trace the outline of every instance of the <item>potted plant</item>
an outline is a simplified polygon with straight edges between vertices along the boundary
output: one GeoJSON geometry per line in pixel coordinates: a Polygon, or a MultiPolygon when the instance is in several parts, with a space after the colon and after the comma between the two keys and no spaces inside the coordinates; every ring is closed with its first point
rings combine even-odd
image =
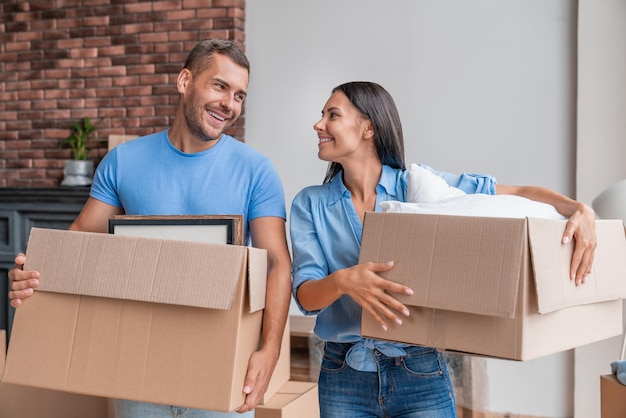
{"type": "Polygon", "coordinates": [[[64,165],[64,177],[61,183],[62,186],[85,186],[91,184],[93,175],[93,161],[88,160],[88,153],[91,148],[87,145],[90,136],[97,128],[95,124],[92,124],[88,117],[84,117],[83,119],[74,123],[74,130],[71,135],[61,141],[58,148],[70,148],[73,156],[71,160],[65,160],[64,165]]]}

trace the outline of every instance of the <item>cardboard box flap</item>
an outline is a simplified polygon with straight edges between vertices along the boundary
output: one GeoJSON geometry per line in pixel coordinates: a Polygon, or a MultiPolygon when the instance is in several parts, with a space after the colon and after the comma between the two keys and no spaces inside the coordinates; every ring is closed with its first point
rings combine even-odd
{"type": "Polygon", "coordinates": [[[126,236],[107,234],[32,228],[27,248],[27,260],[24,269],[40,271],[42,279],[38,290],[45,291],[173,304],[226,310],[230,309],[237,285],[242,275],[247,273],[247,247],[241,246],[203,243],[126,236]]]}
{"type": "Polygon", "coordinates": [[[574,306],[626,298],[626,242],[622,220],[596,220],[596,231],[599,244],[596,249],[591,273],[583,285],[576,286],[569,276],[570,263],[574,249],[574,241],[565,245],[560,243],[567,221],[529,218],[528,223],[529,240],[539,308],[539,313],[547,313],[574,306]]]}
{"type": "Polygon", "coordinates": [[[408,285],[416,292],[411,296],[398,295],[398,299],[408,305],[503,317],[514,317],[522,265],[521,261],[526,255],[526,219],[517,219],[423,214],[366,212],[364,223],[364,231],[359,262],[373,261],[377,262],[394,261],[394,268],[380,275],[390,280],[408,285]]]}
{"type": "Polygon", "coordinates": [[[283,385],[279,390],[278,393],[289,394],[301,394],[315,387],[317,384],[313,382],[302,381],[298,381],[290,380],[283,385]]]}
{"type": "Polygon", "coordinates": [[[248,248],[249,253],[248,274],[250,312],[255,312],[264,309],[265,305],[266,288],[267,256],[267,250],[255,248],[248,248]]]}
{"type": "Polygon", "coordinates": [[[307,418],[320,417],[318,398],[317,383],[311,382],[288,381],[271,397],[267,403],[263,405],[259,405],[255,411],[255,417],[262,418],[285,418],[298,417],[307,418]]]}

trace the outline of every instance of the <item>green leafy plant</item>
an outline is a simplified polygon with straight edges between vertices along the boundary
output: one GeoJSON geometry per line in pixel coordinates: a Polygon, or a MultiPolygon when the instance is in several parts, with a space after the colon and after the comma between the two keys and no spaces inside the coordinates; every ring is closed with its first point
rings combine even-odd
{"type": "Polygon", "coordinates": [[[89,136],[97,129],[96,125],[91,123],[90,119],[85,116],[82,120],[74,123],[74,130],[71,135],[60,142],[59,148],[65,147],[70,148],[74,157],[74,160],[87,160],[89,150],[91,149],[88,145],[89,136]]]}

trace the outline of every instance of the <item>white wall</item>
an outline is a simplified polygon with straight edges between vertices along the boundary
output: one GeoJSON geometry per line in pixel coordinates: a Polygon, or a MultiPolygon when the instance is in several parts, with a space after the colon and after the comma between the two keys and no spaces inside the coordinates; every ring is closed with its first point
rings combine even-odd
{"type": "Polygon", "coordinates": [[[626,177],[626,3],[622,0],[581,0],[579,16],[578,111],[577,191],[581,199],[590,201],[602,191],[616,182],[626,177]]]}
{"type": "Polygon", "coordinates": [[[339,83],[354,80],[369,80],[381,83],[395,98],[404,122],[407,162],[423,162],[443,170],[485,172],[495,175],[500,182],[541,184],[566,193],[573,193],[575,122],[575,3],[567,0],[510,0],[506,2],[483,0],[392,1],[360,0],[297,2],[286,0],[264,0],[247,2],[246,48],[252,64],[251,81],[246,109],[246,140],[274,159],[283,177],[288,199],[304,186],[322,181],[325,165],[317,160],[317,138],[312,128],[331,89],[339,83]]]}
{"type": "MultiPolygon", "coordinates": [[[[582,200],[591,201],[602,191],[619,180],[626,178],[626,3],[622,0],[579,0],[578,95],[577,195],[582,200]]],[[[600,409],[599,374],[610,374],[610,362],[619,359],[622,340],[619,336],[611,339],[582,347],[575,350],[576,385],[575,390],[575,418],[599,417],[600,409]]]]}
{"type": "MultiPolygon", "coordinates": [[[[565,0],[430,0],[359,0],[294,2],[289,0],[247,1],[246,46],[252,69],[246,109],[246,141],[273,159],[284,182],[287,202],[304,186],[321,183],[327,165],[317,160],[317,138],[312,128],[332,88],[345,81],[366,80],[380,82],[394,96],[403,120],[405,135],[407,162],[422,162],[439,169],[455,172],[466,171],[489,173],[505,184],[537,184],[573,195],[575,166],[576,2],[565,0]]],[[[572,354],[568,352],[525,363],[489,361],[489,410],[546,417],[573,417],[572,354]]]]}

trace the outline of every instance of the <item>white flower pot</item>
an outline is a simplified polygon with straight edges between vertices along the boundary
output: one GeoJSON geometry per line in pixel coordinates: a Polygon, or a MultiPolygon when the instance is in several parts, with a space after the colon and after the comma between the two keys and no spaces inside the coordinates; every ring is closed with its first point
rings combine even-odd
{"type": "Polygon", "coordinates": [[[93,161],[87,160],[64,160],[64,177],[61,183],[62,186],[84,186],[91,185],[93,176],[93,170],[94,166],[93,161]]]}

